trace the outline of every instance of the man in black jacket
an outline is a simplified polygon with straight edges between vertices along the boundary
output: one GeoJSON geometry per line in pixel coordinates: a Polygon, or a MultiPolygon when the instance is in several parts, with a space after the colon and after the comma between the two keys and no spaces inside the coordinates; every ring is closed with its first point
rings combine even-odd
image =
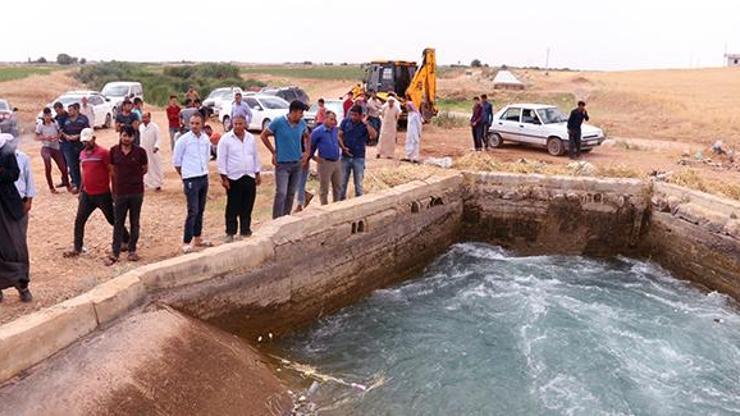
{"type": "Polygon", "coordinates": [[[0,230],[4,231],[0,238],[0,303],[3,299],[2,290],[7,288],[14,287],[19,291],[21,301],[29,302],[33,299],[28,288],[29,280],[29,259],[26,235],[28,217],[26,209],[15,184],[20,175],[20,171],[13,148],[5,143],[14,139],[10,134],[0,134],[0,230]]]}
{"type": "Polygon", "coordinates": [[[584,121],[589,121],[589,117],[586,108],[586,103],[583,101],[579,101],[577,108],[572,110],[568,119],[567,126],[569,137],[569,154],[571,159],[575,159],[580,157],[581,139],[581,126],[584,121]]]}

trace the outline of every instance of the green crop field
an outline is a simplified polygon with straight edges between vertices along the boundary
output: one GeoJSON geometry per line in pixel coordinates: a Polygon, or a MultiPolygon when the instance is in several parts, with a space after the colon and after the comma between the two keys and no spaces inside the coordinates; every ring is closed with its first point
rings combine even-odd
{"type": "Polygon", "coordinates": [[[21,79],[33,75],[40,74],[44,75],[60,69],[59,67],[44,66],[18,65],[19,66],[14,65],[12,66],[0,66],[0,82],[21,79]]]}
{"type": "Polygon", "coordinates": [[[295,78],[333,80],[358,80],[362,78],[364,74],[363,69],[357,65],[334,65],[330,66],[308,65],[303,65],[299,66],[261,66],[245,67],[241,68],[241,73],[246,74],[264,74],[276,76],[295,78]]]}

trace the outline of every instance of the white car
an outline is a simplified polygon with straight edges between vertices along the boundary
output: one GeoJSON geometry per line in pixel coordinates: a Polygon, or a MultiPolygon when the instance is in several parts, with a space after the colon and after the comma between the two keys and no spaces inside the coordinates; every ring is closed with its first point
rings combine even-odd
{"type": "MultiPolygon", "coordinates": [[[[283,99],[275,96],[258,94],[244,96],[242,99],[250,108],[252,112],[252,119],[248,129],[253,130],[262,130],[268,126],[271,121],[278,117],[289,114],[289,103],[283,99]]],[[[229,130],[231,123],[230,117],[231,115],[232,102],[225,102],[219,113],[219,119],[223,124],[225,130],[229,130]]]]}
{"type": "Polygon", "coordinates": [[[139,98],[144,99],[143,87],[141,83],[128,81],[117,81],[115,82],[110,82],[106,84],[101,91],[101,93],[112,101],[116,110],[120,107],[121,102],[126,98],[133,99],[138,97],[139,98]]]}
{"type": "MultiPolygon", "coordinates": [[[[53,104],[57,102],[61,102],[65,109],[71,104],[76,103],[81,103],[82,97],[88,97],[88,105],[92,106],[94,115],[94,128],[110,128],[115,118],[116,111],[114,102],[97,91],[83,90],[77,91],[69,91],[53,100],[53,101],[46,106],[53,109],[53,104]]],[[[41,122],[43,118],[43,114],[41,111],[37,116],[37,122],[41,122]]]]}
{"type": "MultiPolygon", "coordinates": [[[[505,141],[516,142],[546,148],[549,153],[556,156],[565,154],[569,146],[567,126],[568,117],[555,106],[539,104],[512,104],[503,108],[494,115],[493,123],[488,132],[487,139],[491,147],[499,147],[505,141]]],[[[598,146],[606,139],[602,130],[594,126],[583,123],[582,128],[582,139],[581,150],[587,152],[598,146]]]]}
{"type": "Polygon", "coordinates": [[[213,114],[218,115],[220,110],[224,105],[225,102],[232,102],[237,91],[243,94],[242,88],[236,87],[224,87],[212,90],[202,103],[205,107],[210,108],[213,114]]]}
{"type": "MultiPolygon", "coordinates": [[[[326,109],[335,113],[339,122],[344,119],[343,100],[325,100],[325,107],[326,109]]],[[[304,119],[310,129],[314,129],[316,126],[316,117],[318,110],[318,104],[314,102],[310,107],[304,114],[304,119]]]]}

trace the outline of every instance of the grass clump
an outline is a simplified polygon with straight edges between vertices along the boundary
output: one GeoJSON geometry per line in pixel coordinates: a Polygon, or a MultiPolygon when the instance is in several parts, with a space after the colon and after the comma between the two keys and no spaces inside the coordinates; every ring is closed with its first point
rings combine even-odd
{"type": "Polygon", "coordinates": [[[222,87],[237,86],[247,90],[266,85],[258,80],[241,78],[239,67],[229,64],[207,63],[188,65],[169,66],[159,69],[150,65],[124,62],[107,62],[83,67],[76,73],[74,77],[94,90],[100,90],[107,82],[118,81],[137,81],[143,84],[145,100],[149,103],[161,106],[166,105],[170,95],[177,95],[182,99],[188,88],[194,87],[204,99],[214,88],[222,87]]]}
{"type": "Polygon", "coordinates": [[[449,129],[465,127],[469,125],[468,119],[454,115],[448,111],[441,111],[437,116],[432,119],[432,125],[439,127],[443,129],[449,129]]]}
{"type": "Polygon", "coordinates": [[[704,177],[695,169],[685,169],[670,176],[669,182],[678,185],[697,190],[737,200],[740,200],[740,184],[732,182],[709,179],[704,177]]]}
{"type": "Polygon", "coordinates": [[[22,79],[32,75],[45,75],[60,69],[59,67],[28,65],[15,65],[11,66],[4,66],[0,67],[0,82],[22,79]]]}

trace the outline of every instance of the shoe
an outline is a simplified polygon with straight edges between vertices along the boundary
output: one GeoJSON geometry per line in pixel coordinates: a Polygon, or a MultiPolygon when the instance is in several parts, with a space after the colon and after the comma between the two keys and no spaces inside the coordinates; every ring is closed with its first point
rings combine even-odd
{"type": "Polygon", "coordinates": [[[71,187],[70,189],[70,193],[75,194],[75,195],[79,193],[79,189],[75,187],[71,187]]]}
{"type": "Polygon", "coordinates": [[[225,244],[231,243],[235,241],[234,235],[227,234],[224,238],[223,240],[225,244]]]}
{"type": "Polygon", "coordinates": [[[129,252],[128,257],[127,255],[127,260],[132,262],[136,262],[140,260],[140,256],[135,252],[129,252]]]}
{"type": "Polygon", "coordinates": [[[63,253],[63,257],[68,258],[74,258],[80,256],[81,252],[73,249],[74,250],[70,250],[63,253]]]}
{"type": "Polygon", "coordinates": [[[303,211],[303,207],[302,205],[298,205],[295,210],[294,213],[298,213],[302,211],[303,211]]]}
{"type": "Polygon", "coordinates": [[[55,194],[59,192],[54,188],[50,188],[50,192],[53,194],[55,194]]]}
{"type": "Polygon", "coordinates": [[[185,254],[191,253],[193,251],[193,247],[192,244],[183,244],[182,248],[182,252],[185,254]]]}
{"type": "Polygon", "coordinates": [[[314,194],[310,192],[306,191],[305,194],[305,201],[304,208],[307,208],[314,196],[314,194]]]}
{"type": "Polygon", "coordinates": [[[252,236],[252,232],[251,230],[239,235],[239,239],[243,239],[252,236]]]}
{"type": "Polygon", "coordinates": [[[109,255],[104,261],[104,264],[109,267],[113,265],[117,262],[118,262],[118,257],[117,257],[113,255],[109,255]]]}
{"type": "Polygon", "coordinates": [[[24,288],[26,289],[19,289],[19,293],[21,302],[25,303],[29,303],[33,300],[33,296],[28,288],[24,288]]]}
{"type": "Polygon", "coordinates": [[[213,247],[213,243],[207,240],[205,240],[199,239],[201,240],[196,239],[194,245],[197,247],[213,247]]]}

